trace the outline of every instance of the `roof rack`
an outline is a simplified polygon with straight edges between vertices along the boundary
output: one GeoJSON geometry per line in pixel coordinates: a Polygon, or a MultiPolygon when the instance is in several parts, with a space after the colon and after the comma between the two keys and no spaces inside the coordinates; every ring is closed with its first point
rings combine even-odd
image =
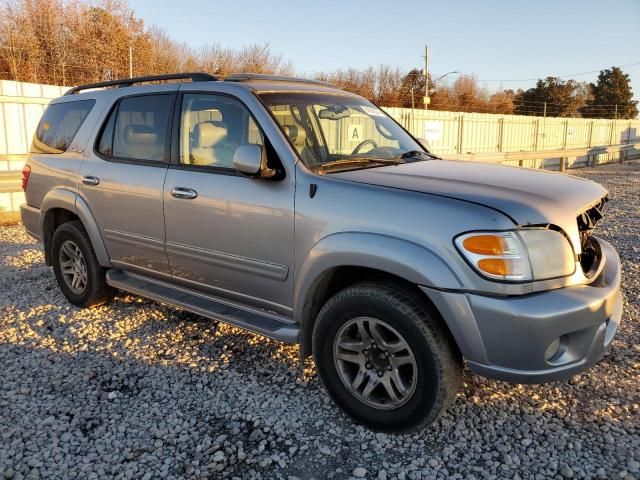
{"type": "Polygon", "coordinates": [[[191,79],[192,82],[201,81],[214,81],[219,80],[219,78],[209,74],[200,72],[193,72],[191,73],[183,73],[156,75],[130,78],[117,80],[106,81],[82,85],[74,87],[67,91],[64,95],[72,95],[84,90],[106,87],[112,86],[123,87],[127,87],[137,83],[142,83],[146,82],[170,80],[183,79],[191,79]]]}
{"type": "Polygon", "coordinates": [[[235,73],[224,78],[224,81],[237,82],[251,81],[255,80],[274,81],[283,81],[321,85],[337,88],[336,86],[328,82],[317,80],[277,75],[250,73],[235,73]]]}

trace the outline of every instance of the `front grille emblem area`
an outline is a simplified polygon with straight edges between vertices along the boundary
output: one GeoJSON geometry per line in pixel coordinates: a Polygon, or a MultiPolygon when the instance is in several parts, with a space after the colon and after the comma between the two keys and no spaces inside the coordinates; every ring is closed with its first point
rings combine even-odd
{"type": "Polygon", "coordinates": [[[579,259],[583,271],[587,277],[597,268],[601,256],[601,252],[598,244],[595,240],[591,238],[592,233],[598,221],[603,218],[606,203],[609,201],[608,196],[604,196],[598,203],[578,215],[577,220],[581,244],[581,252],[579,259]]]}

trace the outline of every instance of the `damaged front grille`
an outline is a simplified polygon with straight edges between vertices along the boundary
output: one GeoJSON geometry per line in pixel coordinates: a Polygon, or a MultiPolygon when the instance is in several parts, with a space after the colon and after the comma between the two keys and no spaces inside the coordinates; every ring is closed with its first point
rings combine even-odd
{"type": "Polygon", "coordinates": [[[596,271],[601,257],[601,252],[599,244],[591,236],[597,222],[603,217],[605,206],[609,198],[605,196],[595,205],[578,215],[577,220],[581,244],[581,252],[579,259],[582,268],[585,275],[589,277],[596,271]]]}

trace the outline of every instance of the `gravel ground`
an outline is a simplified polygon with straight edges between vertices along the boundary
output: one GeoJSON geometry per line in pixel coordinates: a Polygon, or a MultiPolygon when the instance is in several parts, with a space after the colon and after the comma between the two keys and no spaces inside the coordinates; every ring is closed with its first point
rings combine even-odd
{"type": "Polygon", "coordinates": [[[640,479],[640,163],[581,170],[575,174],[602,182],[612,193],[608,212],[597,233],[614,244],[623,258],[625,307],[623,324],[610,352],[594,369],[570,380],[543,386],[517,386],[465,374],[464,385],[453,408],[435,425],[415,435],[390,435],[372,432],[354,424],[331,403],[311,365],[299,366],[297,349],[222,324],[216,331],[211,324],[149,301],[122,295],[109,307],[81,310],[69,305],[58,290],[51,270],[45,266],[41,249],[19,226],[0,228],[0,474],[7,478],[334,478],[407,479],[554,478],[640,479]]]}

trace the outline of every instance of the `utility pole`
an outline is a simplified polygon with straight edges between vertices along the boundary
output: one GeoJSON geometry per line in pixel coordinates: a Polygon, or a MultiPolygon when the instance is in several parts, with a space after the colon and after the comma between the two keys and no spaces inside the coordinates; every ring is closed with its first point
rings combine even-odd
{"type": "Polygon", "coordinates": [[[66,40],[68,32],[68,28],[64,24],[61,30],[62,38],[62,85],[65,86],[66,84],[66,40]]]}
{"type": "Polygon", "coordinates": [[[132,78],[133,76],[132,54],[132,47],[130,44],[129,49],[129,78],[132,78]]]}
{"type": "Polygon", "coordinates": [[[414,90],[414,86],[411,86],[410,90],[411,92],[411,102],[412,108],[411,112],[412,122],[412,128],[416,127],[415,126],[415,103],[414,90]]]}
{"type": "Polygon", "coordinates": [[[617,120],[618,116],[618,106],[619,105],[615,104],[615,112],[614,119],[617,120]]]}
{"type": "Polygon", "coordinates": [[[544,149],[546,134],[546,121],[547,107],[547,103],[545,100],[543,108],[543,124],[542,141],[543,149],[544,149]]]}
{"type": "Polygon", "coordinates": [[[425,44],[424,63],[424,70],[425,84],[425,88],[424,105],[426,111],[430,103],[429,88],[429,72],[428,63],[429,47],[425,44]]]}

